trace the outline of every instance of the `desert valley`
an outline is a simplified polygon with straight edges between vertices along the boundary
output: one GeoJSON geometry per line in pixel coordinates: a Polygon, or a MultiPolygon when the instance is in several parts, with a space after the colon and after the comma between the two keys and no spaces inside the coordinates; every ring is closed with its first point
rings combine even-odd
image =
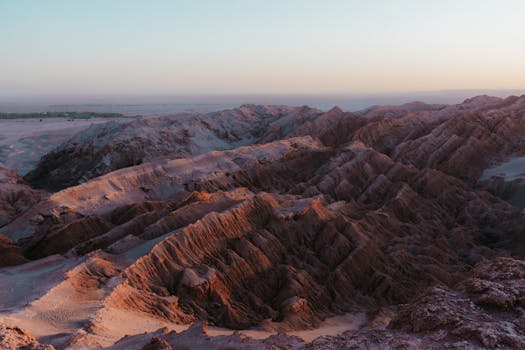
{"type": "Polygon", "coordinates": [[[216,112],[128,118],[74,120],[54,119],[0,119],[0,348],[11,349],[463,349],[525,349],[525,96],[498,97],[476,96],[456,105],[413,103],[395,106],[373,106],[358,112],[346,112],[336,107],[326,112],[306,106],[247,105],[216,112]]]}

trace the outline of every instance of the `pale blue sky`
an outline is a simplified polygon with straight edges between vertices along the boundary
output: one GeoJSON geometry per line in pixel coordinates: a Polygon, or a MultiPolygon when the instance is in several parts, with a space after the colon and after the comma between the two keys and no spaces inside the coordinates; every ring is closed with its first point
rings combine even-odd
{"type": "Polygon", "coordinates": [[[0,94],[93,93],[201,94],[218,93],[308,93],[314,94],[413,91],[453,89],[525,89],[525,0],[360,0],[134,0],[0,0],[0,94]]]}

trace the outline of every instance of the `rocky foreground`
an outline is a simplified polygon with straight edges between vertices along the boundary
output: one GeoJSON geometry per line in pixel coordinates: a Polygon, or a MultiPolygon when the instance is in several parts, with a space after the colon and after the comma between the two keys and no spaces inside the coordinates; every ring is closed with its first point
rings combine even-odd
{"type": "Polygon", "coordinates": [[[335,108],[325,113],[308,107],[250,106],[216,113],[147,118],[93,125],[45,155],[36,168],[22,179],[12,170],[0,166],[0,321],[0,344],[6,348],[54,348],[171,349],[444,349],[525,348],[525,200],[521,200],[525,169],[513,169],[512,177],[494,170],[525,158],[525,96],[504,99],[482,96],[452,106],[415,103],[399,106],[378,106],[352,114],[335,108]],[[339,315],[365,315],[338,334],[322,335],[327,321],[339,315]],[[317,335],[313,340],[300,336],[305,331],[317,335]]]}

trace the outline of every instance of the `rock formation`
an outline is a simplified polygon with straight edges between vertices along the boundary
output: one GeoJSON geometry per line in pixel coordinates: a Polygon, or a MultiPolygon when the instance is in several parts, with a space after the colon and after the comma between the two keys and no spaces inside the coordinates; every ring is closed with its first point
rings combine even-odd
{"type": "Polygon", "coordinates": [[[355,348],[521,348],[525,346],[525,325],[523,318],[525,283],[524,245],[525,213],[522,208],[507,202],[506,190],[498,190],[498,178],[481,176],[492,166],[525,154],[525,97],[493,98],[482,95],[453,106],[413,103],[400,106],[375,107],[353,114],[334,108],[325,113],[305,107],[244,106],[238,109],[204,115],[193,114],[98,125],[76,136],[43,158],[38,168],[26,178],[30,183],[52,189],[68,187],[52,194],[34,190],[8,170],[3,170],[0,199],[6,221],[0,228],[0,265],[19,265],[0,269],[0,275],[10,287],[0,295],[4,297],[0,317],[21,325],[58,348],[73,347],[132,349],[181,349],[197,343],[202,348],[306,349],[355,348]],[[328,318],[346,314],[363,314],[365,319],[357,328],[338,335],[321,336],[311,342],[292,336],[293,332],[320,329],[328,318]],[[217,328],[266,332],[274,336],[261,340],[238,333],[231,335],[213,335],[217,328]],[[25,286],[32,277],[44,281],[22,300],[7,290],[18,290],[17,280],[25,286]],[[138,327],[121,324],[131,318],[138,327]]]}
{"type": "Polygon", "coordinates": [[[45,345],[41,344],[33,337],[24,330],[17,327],[11,327],[4,325],[0,325],[0,349],[11,350],[54,350],[54,347],[50,345],[45,345]]]}

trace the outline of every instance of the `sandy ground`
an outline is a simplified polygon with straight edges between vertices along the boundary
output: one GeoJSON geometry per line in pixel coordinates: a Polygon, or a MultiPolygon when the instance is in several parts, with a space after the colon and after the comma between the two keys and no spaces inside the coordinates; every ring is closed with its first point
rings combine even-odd
{"type": "MultiPolygon", "coordinates": [[[[150,333],[162,328],[173,330],[178,333],[182,332],[188,329],[191,325],[181,325],[167,322],[144,315],[125,310],[113,308],[104,308],[99,314],[97,318],[96,325],[93,329],[95,332],[91,334],[84,334],[77,339],[77,344],[76,349],[87,349],[109,347],[119,340],[126,336],[131,336],[145,333],[146,332],[150,333]]],[[[292,331],[287,334],[299,337],[306,342],[310,342],[320,336],[327,335],[338,335],[350,330],[357,330],[369,320],[363,312],[357,314],[347,314],[328,318],[322,322],[319,328],[311,330],[292,331]]],[[[210,336],[228,336],[236,332],[255,339],[265,339],[273,335],[277,334],[277,332],[255,329],[236,331],[224,328],[209,326],[206,333],[210,336]]]]}
{"type": "Polygon", "coordinates": [[[93,124],[108,122],[111,119],[101,119],[77,120],[69,121],[63,118],[51,118],[40,121],[39,119],[20,119],[0,120],[0,163],[4,163],[7,167],[17,169],[20,175],[25,175],[28,171],[32,170],[42,156],[63,142],[67,141],[71,136],[93,124]]]}
{"type": "MultiPolygon", "coordinates": [[[[302,330],[287,332],[288,335],[296,336],[302,339],[306,342],[310,342],[320,336],[327,335],[331,336],[341,334],[350,330],[357,330],[368,321],[366,314],[362,313],[353,314],[349,313],[343,315],[331,317],[324,320],[318,328],[311,330],[302,330]]],[[[264,339],[276,334],[277,332],[255,329],[249,330],[236,331],[240,333],[255,339],[264,339]]],[[[235,332],[229,329],[214,327],[208,327],[208,335],[212,336],[227,335],[231,335],[235,332]]]]}
{"type": "Polygon", "coordinates": [[[0,315],[0,322],[10,325],[17,325],[28,330],[37,338],[44,338],[55,335],[74,332],[81,326],[83,321],[92,314],[95,306],[93,302],[101,292],[91,288],[74,286],[79,281],[75,276],[84,264],[80,263],[81,259],[68,259],[58,256],[54,256],[12,268],[5,268],[0,271],[0,276],[7,298],[0,297],[4,303],[0,315]]]}
{"type": "Polygon", "coordinates": [[[504,178],[505,182],[520,181],[514,194],[508,201],[512,204],[518,206],[525,206],[525,157],[514,157],[496,167],[490,168],[485,170],[480,179],[480,181],[486,180],[493,176],[501,176],[504,178]]]}
{"type": "Polygon", "coordinates": [[[4,268],[0,269],[0,281],[2,288],[0,288],[0,318],[2,313],[11,310],[27,305],[31,301],[40,297],[46,293],[56,284],[63,280],[66,273],[77,264],[77,259],[66,259],[59,255],[53,255],[40,260],[17,266],[4,268]]]}

